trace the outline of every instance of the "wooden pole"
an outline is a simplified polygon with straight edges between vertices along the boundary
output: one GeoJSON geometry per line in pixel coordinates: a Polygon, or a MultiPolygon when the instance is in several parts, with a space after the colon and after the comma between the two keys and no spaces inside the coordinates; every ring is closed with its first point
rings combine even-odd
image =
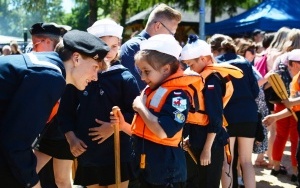
{"type": "Polygon", "coordinates": [[[196,158],[190,148],[191,147],[187,147],[187,151],[188,153],[195,163],[196,165],[197,163],[197,162],[196,158]]]}
{"type": "MultiPolygon", "coordinates": [[[[188,153],[195,163],[196,164],[197,164],[197,160],[195,156],[192,151],[188,145],[186,145],[187,149],[187,151],[188,153]]],[[[187,136],[184,140],[184,141],[188,140],[188,138],[187,136]]]]}
{"type": "MultiPolygon", "coordinates": [[[[114,149],[115,167],[115,180],[116,188],[120,188],[121,187],[121,183],[120,162],[120,141],[119,124],[115,124],[114,127],[114,149]]],[[[119,108],[118,106],[114,106],[112,109],[113,114],[117,117],[117,110],[119,110],[119,108]]]]}

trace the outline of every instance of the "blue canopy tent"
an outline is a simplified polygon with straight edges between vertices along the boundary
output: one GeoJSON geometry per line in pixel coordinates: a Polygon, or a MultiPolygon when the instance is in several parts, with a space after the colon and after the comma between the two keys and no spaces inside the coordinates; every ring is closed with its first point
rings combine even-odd
{"type": "Polygon", "coordinates": [[[265,0],[260,4],[239,15],[223,21],[206,25],[206,35],[212,35],[216,33],[237,36],[242,36],[247,35],[256,29],[260,29],[269,32],[274,32],[284,26],[291,28],[300,28],[300,0],[265,0]]]}

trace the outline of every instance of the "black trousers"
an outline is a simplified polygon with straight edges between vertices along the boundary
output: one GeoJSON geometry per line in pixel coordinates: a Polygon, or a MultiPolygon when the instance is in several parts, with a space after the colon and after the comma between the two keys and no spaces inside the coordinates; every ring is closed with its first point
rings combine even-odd
{"type": "Polygon", "coordinates": [[[2,169],[1,167],[0,172],[0,178],[1,182],[0,187],[15,188],[24,188],[24,186],[15,179],[13,175],[10,171],[9,169],[2,169]]]}
{"type": "Polygon", "coordinates": [[[199,162],[200,156],[202,150],[198,149],[195,149],[191,148],[197,160],[198,164],[196,165],[194,161],[189,157],[191,156],[187,156],[187,172],[188,178],[186,182],[186,187],[189,188],[219,188],[220,184],[221,177],[224,158],[224,147],[220,146],[213,146],[211,152],[211,164],[206,166],[201,166],[199,162]]]}

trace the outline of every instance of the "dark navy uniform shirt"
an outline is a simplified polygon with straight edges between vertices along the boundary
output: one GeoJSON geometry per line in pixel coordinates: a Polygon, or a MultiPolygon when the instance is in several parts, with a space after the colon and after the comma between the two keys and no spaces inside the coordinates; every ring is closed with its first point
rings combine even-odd
{"type": "MultiPolygon", "coordinates": [[[[104,72],[98,74],[98,81],[89,83],[85,90],[78,93],[78,97],[77,104],[70,105],[72,102],[65,100],[61,100],[59,112],[58,111],[59,124],[63,132],[74,131],[75,135],[80,139],[83,140],[88,147],[86,151],[77,158],[81,166],[93,166],[114,165],[114,142],[113,135],[99,145],[97,141],[92,141],[92,137],[88,135],[90,128],[100,126],[95,121],[96,118],[102,121],[110,122],[110,114],[113,106],[119,106],[127,123],[131,123],[134,113],[132,106],[133,100],[140,94],[136,80],[129,71],[129,70],[118,62],[116,62],[110,67],[108,71],[104,72]]],[[[129,136],[123,132],[120,132],[120,141],[121,145],[120,149],[122,162],[129,162],[130,160],[129,136]]],[[[71,98],[70,100],[76,103],[76,100],[71,98]]]]}
{"type": "MultiPolygon", "coordinates": [[[[185,157],[183,149],[180,146],[176,147],[161,145],[142,138],[141,137],[133,136],[134,140],[134,151],[133,155],[135,164],[135,170],[140,171],[140,175],[146,182],[157,185],[165,185],[173,183],[184,182],[186,181],[187,175],[185,157]],[[146,167],[143,171],[139,169],[139,165],[141,153],[146,153],[146,167]]],[[[161,126],[169,138],[173,137],[176,133],[182,129],[185,123],[190,105],[189,99],[187,95],[184,91],[179,89],[172,92],[167,97],[165,102],[160,112],[155,112],[151,109],[149,109],[151,113],[158,117],[158,121],[161,126]],[[180,97],[186,101],[186,109],[178,109],[172,105],[173,103],[172,98],[180,97]],[[186,117],[178,119],[175,117],[186,117]],[[177,116],[179,112],[181,115],[177,116]]]]}
{"type": "Polygon", "coordinates": [[[38,181],[38,176],[36,172],[36,158],[32,151],[32,143],[44,127],[54,105],[59,99],[63,92],[65,85],[65,80],[63,76],[65,73],[63,63],[59,58],[57,53],[53,52],[42,52],[38,53],[31,53],[23,55],[6,56],[0,58],[0,89],[1,87],[0,97],[0,173],[6,173],[10,171],[17,181],[25,187],[33,187],[38,181]]]}
{"type": "Polygon", "coordinates": [[[231,79],[234,89],[233,95],[232,96],[224,110],[225,117],[229,124],[244,123],[255,123],[258,121],[257,112],[258,108],[255,100],[258,96],[259,91],[259,87],[255,76],[253,72],[252,65],[243,57],[237,55],[233,53],[227,53],[217,57],[216,60],[220,63],[226,62],[239,68],[243,71],[243,77],[239,79],[231,77],[231,79]]]}
{"type": "Polygon", "coordinates": [[[120,57],[122,65],[123,65],[130,70],[130,71],[137,80],[140,90],[144,89],[146,85],[141,79],[138,71],[136,66],[135,65],[134,56],[140,49],[140,42],[149,38],[150,38],[150,35],[144,30],[143,30],[136,36],[132,38],[126,42],[121,46],[120,53],[120,57]]]}

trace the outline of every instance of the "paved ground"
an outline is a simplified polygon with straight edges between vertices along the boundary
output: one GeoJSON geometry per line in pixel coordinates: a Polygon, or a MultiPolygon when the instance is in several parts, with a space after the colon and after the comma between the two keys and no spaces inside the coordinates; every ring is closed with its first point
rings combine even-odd
{"type": "MultiPolygon", "coordinates": [[[[263,168],[254,166],[256,175],[256,179],[257,185],[256,183],[256,188],[296,188],[296,184],[290,181],[292,171],[291,170],[290,157],[291,153],[290,152],[290,142],[288,142],[285,149],[282,162],[283,165],[287,167],[288,173],[287,175],[278,175],[277,177],[270,175],[271,171],[271,169],[263,168]]],[[[253,154],[253,165],[255,160],[257,155],[253,154]]],[[[80,186],[74,186],[74,188],[83,188],[80,186]]]]}
{"type": "MultiPolygon", "coordinates": [[[[285,149],[283,158],[282,163],[287,168],[288,172],[288,174],[286,175],[278,175],[277,177],[270,175],[271,171],[270,169],[257,167],[255,165],[257,188],[295,188],[296,186],[296,184],[290,181],[291,176],[292,172],[291,168],[290,157],[291,153],[290,152],[290,143],[288,142],[285,149]]],[[[253,156],[253,162],[256,158],[256,156],[254,153],[253,156]]]]}

